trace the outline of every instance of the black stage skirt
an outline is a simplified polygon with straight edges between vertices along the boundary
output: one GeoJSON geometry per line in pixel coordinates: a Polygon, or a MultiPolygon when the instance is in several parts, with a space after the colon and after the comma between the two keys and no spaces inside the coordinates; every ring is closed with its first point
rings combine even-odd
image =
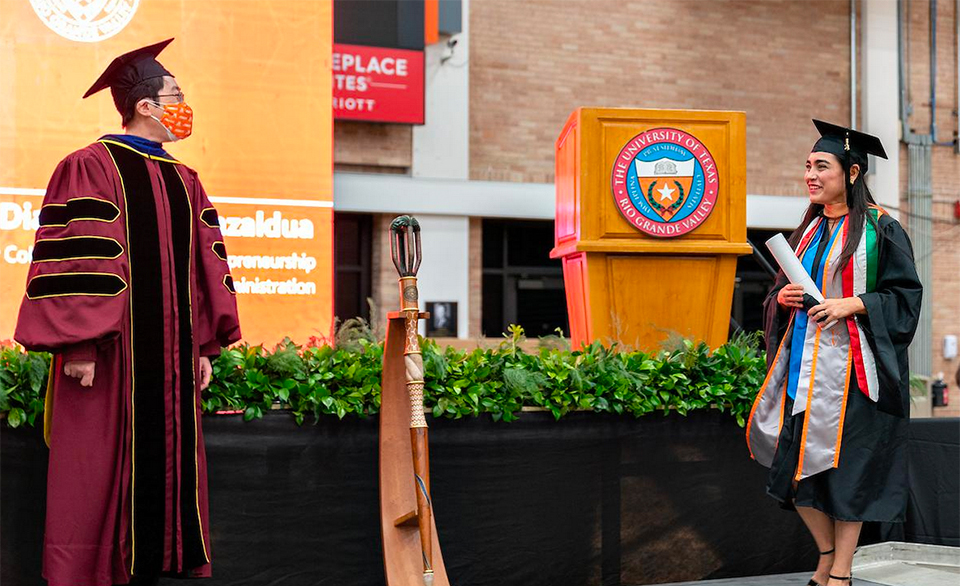
{"type": "Polygon", "coordinates": [[[905,517],[908,495],[907,444],[909,423],[907,418],[901,418],[879,411],[874,403],[860,391],[853,375],[849,388],[838,467],[799,481],[794,490],[793,481],[797,468],[805,413],[790,415],[794,401],[787,396],[782,428],[768,478],[767,492],[779,501],[784,509],[793,510],[795,506],[812,507],[837,520],[902,523],[905,517]]]}

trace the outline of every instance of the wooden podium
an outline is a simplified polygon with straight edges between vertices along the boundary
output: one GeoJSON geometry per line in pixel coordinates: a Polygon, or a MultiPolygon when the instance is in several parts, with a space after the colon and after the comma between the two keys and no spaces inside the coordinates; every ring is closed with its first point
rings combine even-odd
{"type": "Polygon", "coordinates": [[[574,347],[597,340],[606,343],[615,341],[636,349],[653,350],[672,333],[707,342],[712,348],[724,344],[728,336],[737,257],[752,252],[746,240],[746,170],[745,113],[735,112],[580,108],[570,115],[556,143],[556,203],[555,246],[550,257],[562,259],[571,337],[574,347]]]}

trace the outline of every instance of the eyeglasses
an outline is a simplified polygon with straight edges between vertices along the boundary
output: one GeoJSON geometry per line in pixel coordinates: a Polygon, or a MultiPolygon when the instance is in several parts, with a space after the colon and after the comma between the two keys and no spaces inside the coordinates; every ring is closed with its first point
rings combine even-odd
{"type": "Polygon", "coordinates": [[[179,92],[174,94],[158,94],[157,97],[160,98],[165,97],[169,97],[176,98],[176,103],[183,103],[185,99],[185,96],[183,92],[179,92]]]}

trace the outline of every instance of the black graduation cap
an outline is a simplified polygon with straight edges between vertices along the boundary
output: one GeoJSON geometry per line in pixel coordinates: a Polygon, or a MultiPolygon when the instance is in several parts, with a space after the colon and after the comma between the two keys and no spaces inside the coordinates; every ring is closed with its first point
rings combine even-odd
{"type": "Polygon", "coordinates": [[[171,38],[161,42],[134,50],[115,58],[92,86],[88,89],[82,98],[86,98],[108,87],[110,88],[116,108],[122,112],[124,104],[129,93],[134,87],[147,80],[172,74],[159,63],[155,58],[175,39],[171,38]]]}
{"type": "Polygon", "coordinates": [[[847,162],[849,166],[858,164],[862,173],[866,173],[868,169],[868,153],[886,159],[888,158],[879,138],[844,127],[819,120],[812,119],[821,136],[814,146],[811,152],[828,152],[847,162]]]}

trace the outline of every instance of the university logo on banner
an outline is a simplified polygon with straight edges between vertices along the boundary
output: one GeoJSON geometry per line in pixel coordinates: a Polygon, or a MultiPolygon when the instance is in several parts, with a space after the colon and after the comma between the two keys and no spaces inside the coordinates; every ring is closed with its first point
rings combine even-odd
{"type": "Polygon", "coordinates": [[[621,150],[614,163],[611,181],[613,195],[620,212],[626,220],[638,230],[655,237],[675,237],[687,234],[705,221],[713,210],[718,196],[719,179],[715,161],[707,148],[695,136],[680,130],[669,128],[658,128],[646,131],[632,138],[621,150]]]}
{"type": "Polygon", "coordinates": [[[30,4],[42,22],[49,28],[64,38],[80,42],[98,42],[114,36],[126,27],[132,19],[138,7],[140,0],[30,0],[30,4]]]}

